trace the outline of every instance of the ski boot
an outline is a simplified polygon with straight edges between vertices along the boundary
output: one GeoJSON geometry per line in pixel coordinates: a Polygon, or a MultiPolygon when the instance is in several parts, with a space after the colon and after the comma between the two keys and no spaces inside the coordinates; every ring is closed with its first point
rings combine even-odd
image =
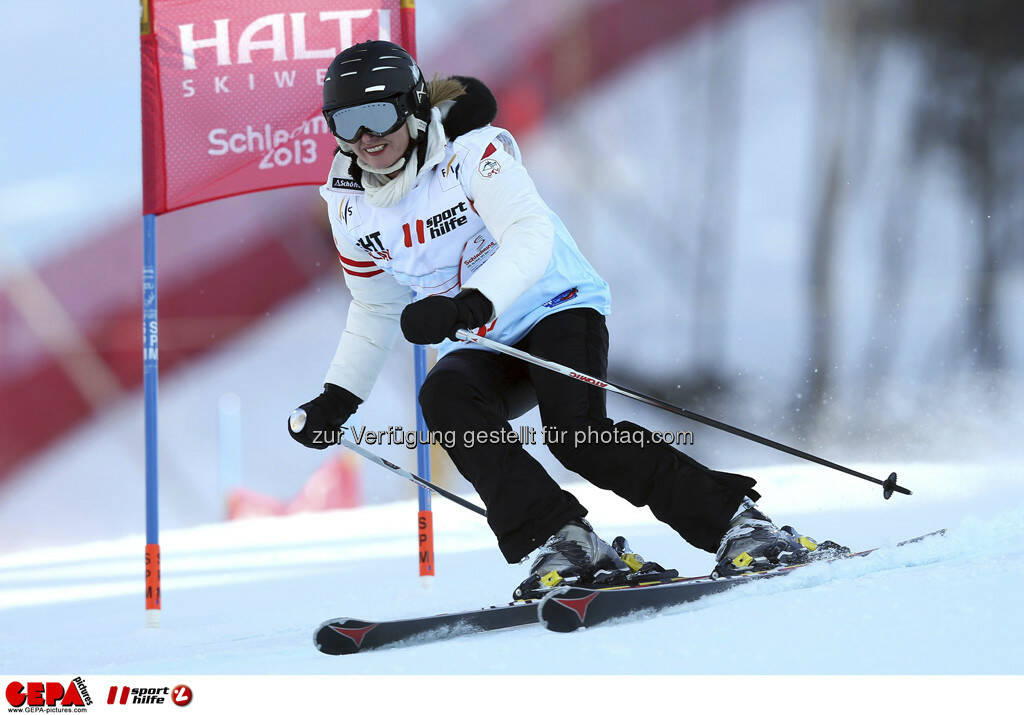
{"type": "Polygon", "coordinates": [[[781,566],[807,562],[816,558],[832,557],[849,553],[849,549],[830,541],[821,543],[800,534],[790,526],[779,528],[763,513],[751,499],[744,497],[743,501],[733,517],[716,553],[717,565],[712,573],[713,577],[735,576],[750,572],[767,570],[781,566]]]}
{"type": "Polygon", "coordinates": [[[591,586],[599,579],[612,579],[617,574],[629,573],[631,569],[613,548],[597,536],[588,522],[581,518],[569,522],[545,542],[531,566],[530,575],[514,590],[513,599],[522,600],[538,598],[555,587],[569,585],[591,586]]]}

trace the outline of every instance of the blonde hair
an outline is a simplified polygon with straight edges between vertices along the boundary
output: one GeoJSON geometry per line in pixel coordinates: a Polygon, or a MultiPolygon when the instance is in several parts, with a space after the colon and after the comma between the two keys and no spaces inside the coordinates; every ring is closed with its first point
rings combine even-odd
{"type": "Polygon", "coordinates": [[[439,74],[435,74],[434,78],[426,84],[426,89],[431,107],[436,106],[442,102],[449,100],[453,100],[460,96],[466,94],[465,86],[457,80],[452,78],[441,78],[439,74]]]}

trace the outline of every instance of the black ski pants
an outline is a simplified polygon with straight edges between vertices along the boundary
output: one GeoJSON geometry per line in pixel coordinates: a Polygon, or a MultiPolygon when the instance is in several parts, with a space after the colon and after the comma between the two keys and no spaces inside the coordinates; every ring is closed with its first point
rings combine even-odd
{"type": "MultiPolygon", "coordinates": [[[[544,431],[546,445],[563,466],[599,487],[610,490],[637,506],[649,506],[653,514],[697,548],[713,553],[745,494],[757,499],[753,478],[711,470],[666,444],[655,443],[647,429],[627,421],[615,423],[607,417],[604,390],[502,354],[478,349],[460,349],[444,356],[429,373],[418,396],[429,430],[455,433],[455,446],[445,449],[462,475],[473,485],[488,510],[488,522],[508,563],[517,563],[569,521],[588,513],[572,494],[562,489],[513,435],[509,422],[538,404],[544,431]],[[638,444],[638,432],[643,434],[644,444],[638,444]],[[467,431],[475,436],[465,440],[467,431]]],[[[514,347],[599,378],[606,377],[608,338],[604,315],[585,307],[561,311],[543,319],[514,347]]]]}

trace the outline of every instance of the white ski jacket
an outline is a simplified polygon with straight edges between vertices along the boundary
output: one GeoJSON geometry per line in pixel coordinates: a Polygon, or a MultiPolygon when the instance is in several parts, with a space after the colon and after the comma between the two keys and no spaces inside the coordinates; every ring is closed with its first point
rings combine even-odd
{"type": "MultiPolygon", "coordinates": [[[[454,297],[463,288],[477,288],[494,305],[494,315],[478,332],[505,344],[516,344],[541,318],[556,311],[589,306],[606,315],[611,308],[608,286],[584,258],[563,224],[540,197],[522,162],[518,147],[508,131],[488,124],[449,141],[443,134],[441,113],[434,107],[429,127],[427,156],[405,196],[387,208],[372,205],[363,189],[349,176],[349,157],[339,153],[320,192],[327,204],[333,235],[352,300],[345,328],[325,379],[366,400],[399,331],[400,312],[408,302],[436,294],[454,297]]],[[[437,347],[442,356],[452,349],[479,348],[473,344],[445,340],[437,347]]]]}

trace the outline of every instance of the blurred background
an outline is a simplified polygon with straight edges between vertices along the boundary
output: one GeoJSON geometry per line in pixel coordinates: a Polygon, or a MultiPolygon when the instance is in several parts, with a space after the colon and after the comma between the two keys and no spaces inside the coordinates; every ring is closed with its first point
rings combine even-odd
{"type": "MultiPolygon", "coordinates": [[[[612,288],[610,376],[614,381],[841,462],[873,464],[881,477],[888,461],[1020,462],[1024,421],[1024,165],[1024,5],[1006,0],[544,0],[421,0],[417,4],[419,59],[424,71],[476,75],[496,92],[500,124],[516,134],[537,187],[612,288]]],[[[122,0],[91,4],[87,14],[69,0],[30,5],[3,0],[13,30],[0,48],[8,76],[0,136],[0,552],[142,532],[144,463],[141,381],[141,221],[138,2],[122,0]]],[[[161,519],[165,529],[241,516],[408,499],[413,487],[337,451],[316,452],[299,447],[284,431],[289,411],[319,393],[349,303],[316,187],[305,187],[238,197],[176,212],[159,218],[161,519]]],[[[691,455],[718,469],[749,472],[791,459],[611,395],[609,414],[660,429],[694,431],[691,455]]],[[[353,420],[372,429],[413,425],[412,347],[402,344],[393,353],[373,395],[353,420]]],[[[471,488],[436,454],[435,479],[461,493],[471,488]]],[[[384,446],[381,455],[415,470],[414,451],[384,446]]],[[[561,480],[574,480],[538,445],[530,449],[561,480]]],[[[822,472],[822,490],[845,478],[822,472]]],[[[538,425],[535,411],[520,423],[538,425]]]]}

